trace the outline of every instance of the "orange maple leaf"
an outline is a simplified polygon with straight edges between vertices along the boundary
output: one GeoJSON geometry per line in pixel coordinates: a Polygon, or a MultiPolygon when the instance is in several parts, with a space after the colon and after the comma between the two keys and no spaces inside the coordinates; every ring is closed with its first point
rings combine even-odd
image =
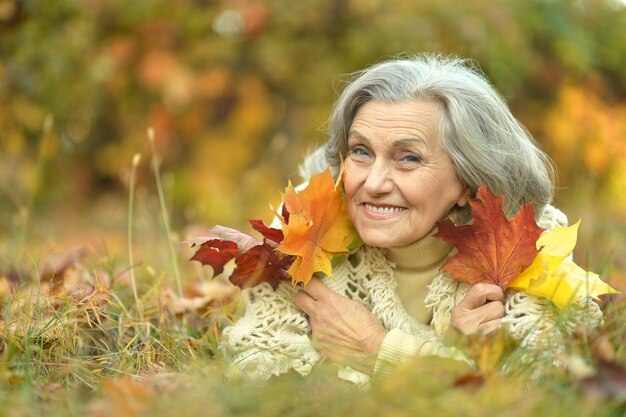
{"type": "Polygon", "coordinates": [[[539,252],[535,245],[539,236],[543,231],[534,221],[534,207],[530,204],[523,205],[515,216],[509,221],[502,209],[503,197],[494,195],[484,183],[477,192],[478,199],[470,199],[472,214],[472,224],[468,225],[456,226],[448,219],[437,223],[438,231],[435,236],[456,247],[458,254],[451,256],[442,268],[456,279],[473,284],[483,282],[496,284],[505,289],[510,281],[530,265],[539,252]]]}
{"type": "Polygon", "coordinates": [[[346,203],[342,196],[342,189],[335,182],[328,167],[324,172],[314,175],[310,180],[307,188],[297,193],[290,182],[284,194],[284,203],[289,215],[289,221],[283,225],[284,239],[278,248],[279,252],[297,257],[288,271],[294,284],[300,282],[307,284],[315,272],[322,272],[332,278],[332,269],[331,260],[334,256],[348,254],[349,246],[357,236],[347,214],[346,203]]]}

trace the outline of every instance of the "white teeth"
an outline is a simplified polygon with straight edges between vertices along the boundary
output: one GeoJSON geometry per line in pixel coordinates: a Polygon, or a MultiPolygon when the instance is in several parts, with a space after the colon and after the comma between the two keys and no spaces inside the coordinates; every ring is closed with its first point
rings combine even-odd
{"type": "Polygon", "coordinates": [[[376,213],[383,214],[387,214],[399,212],[405,210],[405,208],[399,207],[378,207],[368,204],[364,204],[367,209],[367,210],[376,213]]]}

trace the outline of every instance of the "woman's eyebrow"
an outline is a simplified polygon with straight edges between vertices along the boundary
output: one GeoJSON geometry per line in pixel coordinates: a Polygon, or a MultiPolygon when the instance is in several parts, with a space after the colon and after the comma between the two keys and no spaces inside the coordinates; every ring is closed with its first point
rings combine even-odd
{"type": "Polygon", "coordinates": [[[351,129],[349,132],[348,137],[349,138],[353,137],[362,141],[369,145],[370,143],[369,139],[363,135],[355,129],[351,129]]]}
{"type": "Polygon", "coordinates": [[[395,141],[392,143],[392,147],[397,147],[409,144],[412,145],[422,146],[427,148],[428,150],[429,146],[429,145],[427,141],[421,138],[417,137],[410,137],[412,138],[407,138],[399,139],[395,141]]]}
{"type": "MultiPolygon", "coordinates": [[[[410,137],[396,140],[392,143],[392,147],[397,147],[410,144],[424,147],[428,149],[430,147],[427,141],[422,138],[418,137],[410,137]]],[[[359,140],[363,142],[367,145],[370,145],[371,143],[369,139],[355,129],[351,129],[348,134],[348,138],[354,138],[359,140]]]]}

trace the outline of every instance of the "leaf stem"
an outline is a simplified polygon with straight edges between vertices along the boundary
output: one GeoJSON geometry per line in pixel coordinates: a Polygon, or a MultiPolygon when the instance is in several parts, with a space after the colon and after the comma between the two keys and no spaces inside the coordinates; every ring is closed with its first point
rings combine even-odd
{"type": "Polygon", "coordinates": [[[132,161],[132,165],[129,183],[129,195],[128,218],[128,229],[127,233],[128,239],[128,246],[130,270],[131,283],[137,309],[140,317],[140,321],[143,322],[143,312],[139,300],[134,270],[134,261],[132,241],[132,233],[134,206],[134,199],[136,170],[141,158],[141,154],[135,154],[132,161]]]}
{"type": "Polygon", "coordinates": [[[174,270],[178,292],[178,296],[182,298],[182,287],[180,273],[177,259],[172,240],[171,226],[170,225],[169,216],[166,204],[160,172],[160,158],[156,151],[154,129],[149,127],[147,133],[150,144],[152,156],[151,166],[154,173],[162,216],[167,238],[169,252],[174,270]]]}

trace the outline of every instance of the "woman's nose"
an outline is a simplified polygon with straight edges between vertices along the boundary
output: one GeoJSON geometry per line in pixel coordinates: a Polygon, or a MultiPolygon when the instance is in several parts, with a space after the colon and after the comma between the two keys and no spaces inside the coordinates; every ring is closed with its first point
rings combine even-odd
{"type": "Polygon", "coordinates": [[[393,183],[390,174],[389,164],[382,160],[376,160],[371,166],[364,184],[365,191],[371,195],[377,195],[389,193],[393,190],[393,183]]]}

